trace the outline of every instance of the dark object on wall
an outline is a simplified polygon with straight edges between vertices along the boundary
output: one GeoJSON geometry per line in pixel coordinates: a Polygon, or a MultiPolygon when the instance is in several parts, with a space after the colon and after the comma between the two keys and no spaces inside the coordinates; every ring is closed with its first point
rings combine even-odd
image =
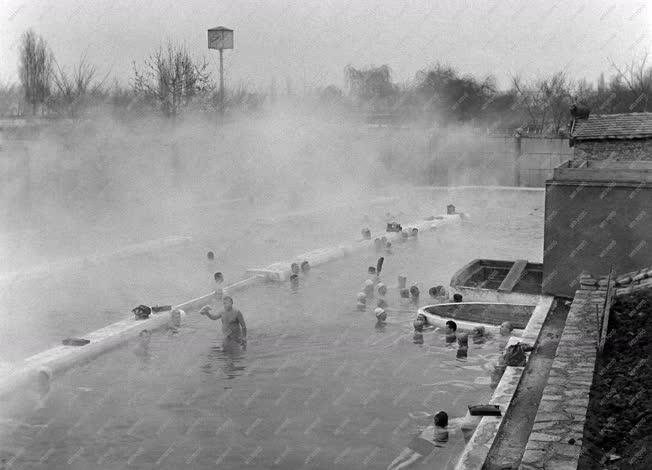
{"type": "Polygon", "coordinates": [[[386,233],[387,232],[400,232],[402,231],[402,227],[399,223],[393,222],[389,223],[387,223],[386,233]]]}
{"type": "Polygon", "coordinates": [[[472,416],[501,416],[499,405],[488,404],[484,405],[468,405],[469,413],[472,416]]]}
{"type": "Polygon", "coordinates": [[[590,110],[587,106],[575,103],[570,106],[570,112],[571,116],[575,119],[588,119],[590,114],[590,110]]]}
{"type": "Polygon", "coordinates": [[[86,345],[90,343],[90,340],[85,339],[81,338],[67,338],[63,340],[62,339],[62,344],[68,346],[82,346],[86,345]]]}
{"type": "Polygon", "coordinates": [[[170,305],[165,305],[163,306],[155,306],[151,307],[152,314],[153,313],[158,313],[172,310],[172,306],[170,305]]]}
{"type": "Polygon", "coordinates": [[[137,320],[146,319],[150,316],[152,312],[151,308],[145,305],[139,305],[139,306],[133,309],[132,310],[137,320]]]}

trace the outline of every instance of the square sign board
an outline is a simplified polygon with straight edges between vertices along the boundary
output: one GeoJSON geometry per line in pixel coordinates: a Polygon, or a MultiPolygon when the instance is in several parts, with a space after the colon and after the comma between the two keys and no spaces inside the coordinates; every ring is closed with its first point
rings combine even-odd
{"type": "Polygon", "coordinates": [[[216,28],[208,29],[208,49],[233,49],[233,30],[223,27],[218,27],[216,28]]]}

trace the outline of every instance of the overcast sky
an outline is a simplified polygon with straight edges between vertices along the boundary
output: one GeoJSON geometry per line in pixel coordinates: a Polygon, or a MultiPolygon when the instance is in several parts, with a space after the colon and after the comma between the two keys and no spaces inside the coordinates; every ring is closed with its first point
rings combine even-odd
{"type": "Polygon", "coordinates": [[[652,3],[626,0],[511,1],[499,0],[474,1],[392,0],[235,0],[231,1],[213,0],[0,0],[0,80],[17,80],[18,42],[21,32],[30,27],[47,39],[60,64],[73,65],[83,53],[104,73],[108,71],[125,84],[130,79],[132,61],[138,62],[168,39],[184,42],[190,51],[198,57],[206,56],[216,71],[218,52],[207,50],[206,29],[220,25],[235,29],[235,49],[224,52],[228,83],[268,88],[273,77],[282,88],[288,75],[296,88],[343,83],[343,69],[348,63],[357,66],[389,64],[397,81],[412,79],[417,71],[439,61],[479,76],[494,75],[501,87],[508,87],[510,76],[517,74],[527,78],[565,69],[572,77],[595,80],[601,71],[611,73],[609,58],[623,65],[648,49],[651,53],[652,3]]]}

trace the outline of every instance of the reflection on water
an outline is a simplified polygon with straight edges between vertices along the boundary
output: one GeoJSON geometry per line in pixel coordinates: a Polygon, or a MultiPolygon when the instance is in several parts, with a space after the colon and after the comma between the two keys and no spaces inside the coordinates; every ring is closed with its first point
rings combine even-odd
{"type": "Polygon", "coordinates": [[[246,368],[245,364],[246,354],[246,347],[235,341],[228,339],[224,339],[221,345],[215,345],[211,347],[208,353],[204,364],[200,369],[207,374],[213,374],[216,369],[221,369],[227,379],[233,379],[243,374],[246,368]]]}

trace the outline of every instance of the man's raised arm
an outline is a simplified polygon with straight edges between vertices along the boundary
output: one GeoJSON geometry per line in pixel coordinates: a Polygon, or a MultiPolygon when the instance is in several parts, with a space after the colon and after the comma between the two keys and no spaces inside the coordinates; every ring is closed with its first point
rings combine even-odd
{"type": "Polygon", "coordinates": [[[212,320],[217,320],[221,318],[223,314],[219,313],[215,315],[214,315],[210,313],[211,307],[207,305],[200,309],[199,313],[206,316],[212,320]]]}

